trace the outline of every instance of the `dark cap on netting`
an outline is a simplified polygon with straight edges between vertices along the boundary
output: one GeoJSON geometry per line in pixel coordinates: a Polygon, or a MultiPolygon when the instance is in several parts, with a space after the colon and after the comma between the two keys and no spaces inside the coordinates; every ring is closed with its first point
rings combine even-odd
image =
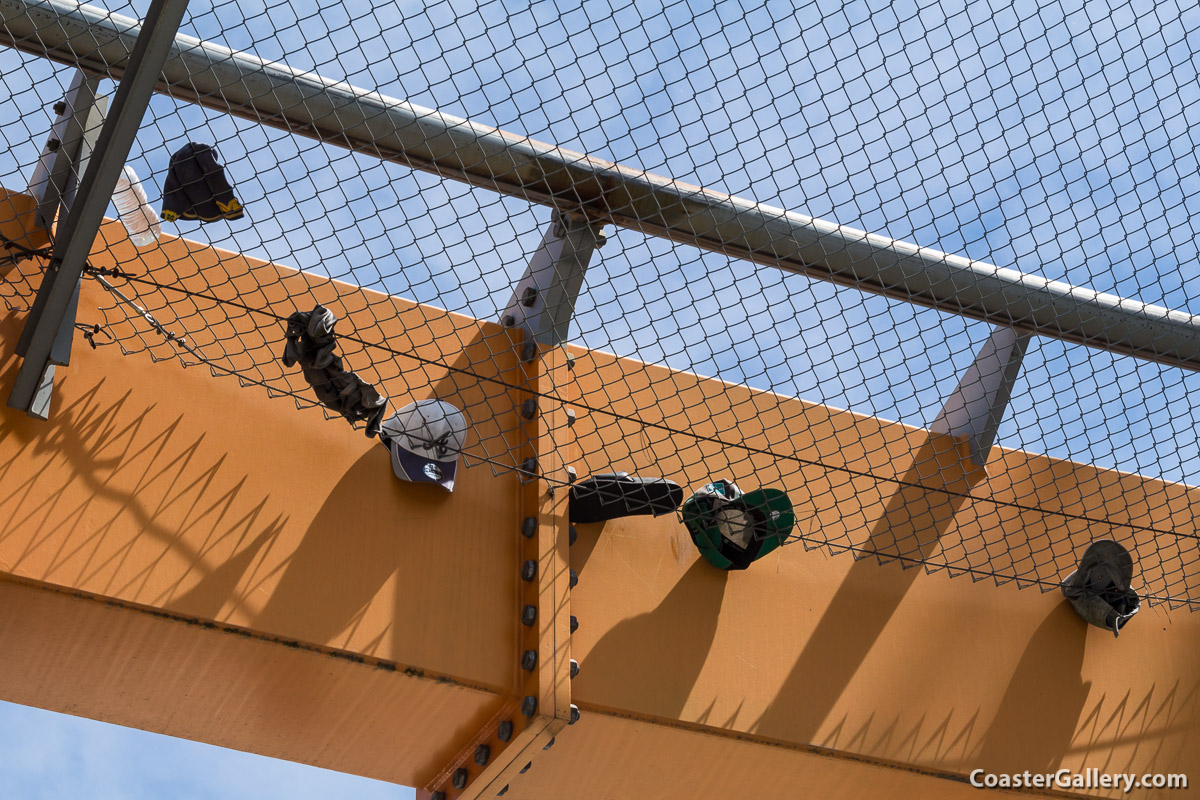
{"type": "Polygon", "coordinates": [[[333,329],[338,318],[328,309],[318,304],[309,312],[295,312],[287,319],[286,342],[281,361],[289,368],[299,364],[305,378],[322,404],[351,422],[366,421],[365,431],[368,438],[378,435],[388,399],[355,373],[346,370],[341,359],[337,354],[337,339],[333,329]]]}
{"type": "Polygon", "coordinates": [[[235,220],[243,216],[242,206],[237,199],[212,146],[191,142],[172,155],[168,173],[164,186],[163,218],[169,221],[184,219],[208,222],[220,219],[235,220]]]}
{"type": "Polygon", "coordinates": [[[646,515],[657,516],[674,512],[679,506],[683,498],[683,490],[677,483],[664,478],[642,478],[622,472],[594,475],[571,486],[569,513],[570,521],[576,523],[596,522],[636,515],[646,515]]]}
{"type": "Polygon", "coordinates": [[[387,398],[356,374],[345,369],[342,360],[337,354],[337,339],[333,329],[338,318],[328,309],[318,304],[309,312],[295,312],[287,319],[286,342],[281,361],[289,368],[299,364],[305,378],[322,404],[351,422],[366,421],[365,431],[368,438],[379,434],[383,416],[387,408],[387,398]]]}
{"type": "Polygon", "coordinates": [[[1133,560],[1128,551],[1120,544],[1111,540],[1096,540],[1088,547],[1080,561],[1078,569],[1062,582],[1062,592],[1080,616],[1092,625],[1110,630],[1118,637],[1123,625],[1140,609],[1140,597],[1131,587],[1133,572],[1133,560]]]}

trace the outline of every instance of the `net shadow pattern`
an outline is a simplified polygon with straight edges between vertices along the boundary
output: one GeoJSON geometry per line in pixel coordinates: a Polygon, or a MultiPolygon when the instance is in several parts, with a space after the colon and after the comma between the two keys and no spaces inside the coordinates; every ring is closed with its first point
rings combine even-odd
{"type": "MultiPolygon", "coordinates": [[[[1194,211],[1200,179],[1195,143],[1197,10],[1161,5],[1150,18],[1130,4],[1070,10],[1049,2],[998,11],[973,2],[953,14],[936,4],[722,2],[705,9],[636,2],[506,5],[450,2],[323,5],[295,0],[260,7],[193,1],[183,33],[623,166],[1089,289],[1191,312],[1200,274],[1194,211]]],[[[607,244],[593,255],[571,324],[572,382],[542,398],[574,409],[578,475],[620,471],[675,480],[689,493],[714,479],[787,490],[797,513],[792,539],[804,546],[987,580],[1056,589],[1090,540],[1113,537],[1137,556],[1135,587],[1150,601],[1196,608],[1200,564],[1196,526],[1200,459],[1193,373],[1048,339],[1035,339],[1024,360],[984,478],[949,474],[944,449],[926,430],[991,332],[989,325],[609,225],[607,244]]],[[[99,347],[111,341],[128,355],[180,360],[293,402],[305,419],[331,414],[281,358],[288,315],[322,304],[336,313],[339,353],[349,368],[388,395],[390,412],[414,400],[437,398],[459,405],[472,423],[465,463],[502,474],[519,467],[522,433],[496,421],[495,408],[523,392],[518,341],[497,322],[552,216],[533,199],[507,196],[159,94],[151,102],[128,162],[159,211],[171,154],[190,141],[214,144],[246,215],[236,221],[164,223],[158,244],[135,249],[117,221],[105,225],[88,280],[99,300],[78,318],[99,347]]],[[[26,192],[74,68],[14,50],[0,50],[0,186],[26,192]]],[[[0,256],[0,299],[11,313],[28,310],[47,252],[15,246],[0,256]]],[[[138,17],[146,4],[111,4],[110,12],[138,17]]],[[[24,213],[0,200],[0,227],[24,213]]]]}

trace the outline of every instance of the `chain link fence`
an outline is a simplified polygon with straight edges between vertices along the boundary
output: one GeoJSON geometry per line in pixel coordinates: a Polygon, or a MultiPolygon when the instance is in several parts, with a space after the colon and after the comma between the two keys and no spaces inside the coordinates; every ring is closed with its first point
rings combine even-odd
{"type": "MultiPolygon", "coordinates": [[[[1196,145],[1200,11],[1180,4],[1030,3],[1007,9],[973,2],[951,11],[940,3],[533,3],[192,3],[182,35],[436,112],[507,133],[514,147],[540,142],[619,165],[630,180],[668,179],[737,198],[747,208],[771,206],[1074,287],[1183,311],[1193,308],[1200,263],[1193,213],[1200,182],[1196,145]]],[[[577,396],[561,398],[588,413],[581,462],[591,473],[621,470],[673,478],[692,491],[708,477],[790,489],[799,519],[793,537],[807,545],[1054,590],[1093,538],[1115,538],[1137,555],[1139,591],[1150,601],[1197,608],[1199,465],[1193,371],[1042,335],[1031,340],[998,430],[989,475],[982,483],[932,486],[919,465],[886,466],[898,436],[913,453],[994,328],[986,321],[930,308],[924,299],[771,267],[772,253],[672,242],[646,220],[662,211],[612,205],[605,245],[592,256],[571,320],[571,344],[624,358],[619,381],[599,380],[602,357],[576,351],[577,396]],[[863,523],[914,504],[953,509],[953,519],[909,546],[863,523]],[[816,404],[904,424],[848,444],[816,404]],[[699,405],[664,368],[718,379],[699,405]],[[1095,466],[1064,471],[1064,459],[1095,466]],[[835,507],[843,523],[822,526],[835,507]]],[[[245,215],[233,221],[163,223],[159,243],[135,250],[109,222],[106,306],[78,312],[97,345],[112,339],[126,354],[182,359],[307,406],[319,406],[297,371],[282,364],[288,316],[322,304],[338,315],[339,352],[347,366],[399,405],[432,396],[459,404],[477,430],[490,400],[513,388],[511,347],[498,322],[553,217],[548,202],[569,208],[572,200],[509,188],[503,193],[402,164],[393,152],[290,127],[285,114],[221,112],[222,98],[180,78],[152,99],[129,160],[154,208],[161,209],[170,156],[190,141],[215,145],[245,215]],[[186,240],[221,248],[216,262],[192,255],[186,240]],[[442,359],[418,357],[430,335],[442,359]]],[[[41,57],[28,37],[0,51],[0,187],[26,193],[77,67],[41,57]]],[[[30,307],[47,253],[11,249],[0,296],[11,311],[30,307]]],[[[513,431],[491,430],[468,441],[466,464],[513,470],[513,431]]],[[[86,7],[117,27],[146,13],[146,2],[86,7]]]]}

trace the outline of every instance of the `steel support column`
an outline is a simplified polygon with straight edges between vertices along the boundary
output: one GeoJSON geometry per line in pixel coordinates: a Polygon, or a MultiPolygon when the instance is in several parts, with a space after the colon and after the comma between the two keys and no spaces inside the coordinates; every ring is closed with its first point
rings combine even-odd
{"type": "Polygon", "coordinates": [[[188,0],[153,0],[129,57],[127,69],[116,91],[111,111],[100,132],[93,155],[80,181],[76,198],[56,237],[54,253],[39,290],[39,296],[44,295],[39,316],[29,322],[30,330],[21,337],[27,345],[24,359],[8,401],[10,407],[34,412],[34,396],[40,396],[39,387],[44,387],[55,341],[66,316],[121,170],[124,165],[188,4],[188,0]]]}
{"type": "Polygon", "coordinates": [[[98,90],[103,76],[78,69],[62,101],[55,105],[56,119],[47,142],[29,185],[31,195],[38,199],[38,209],[35,219],[36,225],[50,232],[61,206],[69,208],[81,171],[81,162],[94,146],[99,130],[96,124],[103,120],[92,115],[99,99],[98,90]]]}
{"type": "Polygon", "coordinates": [[[505,327],[522,327],[526,333],[525,341],[545,345],[561,345],[567,342],[576,301],[594,250],[605,242],[602,226],[577,215],[565,214],[556,211],[540,246],[531,259],[501,317],[505,327]]]}
{"type": "Polygon", "coordinates": [[[1019,373],[1023,357],[1031,337],[1007,328],[997,328],[980,349],[975,360],[962,376],[959,383],[930,427],[931,431],[965,438],[968,443],[972,462],[979,466],[984,465],[1009,401],[1012,387],[1019,373]]]}

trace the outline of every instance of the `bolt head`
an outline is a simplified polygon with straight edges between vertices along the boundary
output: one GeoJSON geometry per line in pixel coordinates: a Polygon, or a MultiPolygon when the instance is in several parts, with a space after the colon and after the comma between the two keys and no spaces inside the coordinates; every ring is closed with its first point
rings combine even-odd
{"type": "Polygon", "coordinates": [[[533,696],[525,696],[522,702],[521,709],[522,714],[527,717],[531,717],[536,713],[537,705],[537,698],[533,696]]]}
{"type": "Polygon", "coordinates": [[[570,709],[570,718],[568,724],[571,725],[575,724],[580,718],[580,712],[578,708],[575,704],[571,704],[570,709]]]}
{"type": "Polygon", "coordinates": [[[577,619],[574,615],[570,615],[570,632],[573,633],[578,629],[578,623],[577,619]]]}
{"type": "Polygon", "coordinates": [[[569,572],[569,584],[570,588],[574,588],[578,582],[578,576],[575,570],[571,569],[569,572]]]}
{"type": "Polygon", "coordinates": [[[569,525],[569,544],[572,545],[576,543],[577,537],[577,530],[574,525],[569,525]]]}
{"type": "Polygon", "coordinates": [[[533,581],[537,575],[537,562],[531,559],[523,562],[521,570],[521,576],[522,580],[529,582],[533,581]]]}
{"type": "Polygon", "coordinates": [[[482,766],[486,766],[490,757],[490,747],[485,744],[481,744],[476,749],[474,755],[474,760],[477,765],[482,766]]]}
{"type": "Polygon", "coordinates": [[[528,762],[520,771],[520,774],[524,774],[529,771],[530,768],[531,770],[532,762],[528,762]]]}
{"type": "Polygon", "coordinates": [[[527,517],[523,519],[522,528],[522,535],[526,538],[531,538],[537,533],[537,519],[534,517],[527,517]]]}
{"type": "Polygon", "coordinates": [[[466,786],[467,780],[467,770],[464,768],[457,768],[452,775],[452,786],[456,789],[462,790],[466,786]]]}
{"type": "Polygon", "coordinates": [[[535,624],[537,616],[537,610],[535,606],[527,603],[522,609],[521,620],[522,623],[527,626],[531,626],[535,624]]]}
{"type": "Polygon", "coordinates": [[[574,659],[570,659],[570,676],[573,680],[576,677],[579,671],[579,666],[578,662],[574,659]]]}
{"type": "Polygon", "coordinates": [[[537,652],[534,650],[527,650],[522,653],[521,666],[525,671],[531,671],[536,667],[537,661],[537,652]]]}
{"type": "Polygon", "coordinates": [[[511,739],[514,731],[514,727],[512,722],[507,720],[500,723],[498,727],[497,736],[500,740],[500,741],[507,742],[511,739]]]}

